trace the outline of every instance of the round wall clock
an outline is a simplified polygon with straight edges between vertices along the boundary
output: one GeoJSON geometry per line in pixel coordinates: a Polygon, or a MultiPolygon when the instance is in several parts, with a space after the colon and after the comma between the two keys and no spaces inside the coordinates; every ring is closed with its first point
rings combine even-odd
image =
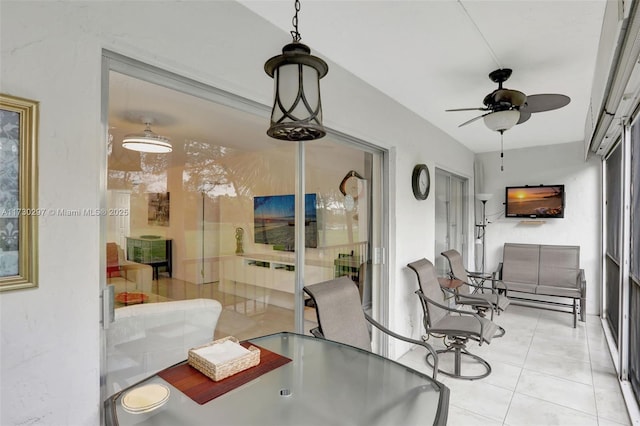
{"type": "Polygon", "coordinates": [[[430,176],[428,168],[425,164],[419,164],[414,167],[412,177],[412,185],[413,193],[416,199],[421,200],[427,199],[430,189],[430,176]]]}

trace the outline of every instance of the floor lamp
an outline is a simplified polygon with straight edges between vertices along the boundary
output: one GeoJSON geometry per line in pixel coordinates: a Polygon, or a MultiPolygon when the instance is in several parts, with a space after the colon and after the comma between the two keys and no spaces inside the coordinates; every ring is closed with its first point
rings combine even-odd
{"type": "Polygon", "coordinates": [[[486,202],[492,198],[492,194],[484,193],[479,193],[475,196],[482,204],[482,220],[480,224],[476,224],[477,232],[477,241],[479,241],[482,246],[481,268],[480,269],[481,274],[485,274],[486,246],[485,242],[486,226],[487,225],[486,218],[486,202]]]}

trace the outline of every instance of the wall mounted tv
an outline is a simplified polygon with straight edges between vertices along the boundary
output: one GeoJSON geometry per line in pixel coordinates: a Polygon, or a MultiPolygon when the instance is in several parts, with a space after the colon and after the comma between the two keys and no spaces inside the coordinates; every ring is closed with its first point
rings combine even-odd
{"type": "MultiPolygon", "coordinates": [[[[293,194],[289,195],[254,196],[254,243],[271,244],[275,250],[293,251],[295,247],[295,198],[293,194]]],[[[316,248],[318,239],[316,201],[316,194],[305,194],[305,247],[316,248]]]]}
{"type": "Polygon", "coordinates": [[[541,185],[537,186],[522,186],[506,187],[505,217],[511,217],[544,218],[564,218],[564,197],[565,199],[564,185],[541,185]]]}

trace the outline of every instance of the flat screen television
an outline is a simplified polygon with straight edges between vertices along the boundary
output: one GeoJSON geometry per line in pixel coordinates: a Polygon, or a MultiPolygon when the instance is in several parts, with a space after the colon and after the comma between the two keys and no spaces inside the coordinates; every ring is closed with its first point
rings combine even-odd
{"type": "Polygon", "coordinates": [[[506,194],[505,217],[511,217],[544,218],[563,218],[565,209],[564,200],[565,196],[564,185],[541,185],[537,186],[520,186],[506,187],[506,194]]]}
{"type": "MultiPolygon", "coordinates": [[[[289,195],[281,195],[259,196],[254,197],[254,239],[255,243],[269,244],[273,245],[274,250],[295,251],[295,199],[294,194],[289,195]]],[[[316,201],[316,194],[305,194],[305,247],[316,248],[318,239],[316,201]]]]}

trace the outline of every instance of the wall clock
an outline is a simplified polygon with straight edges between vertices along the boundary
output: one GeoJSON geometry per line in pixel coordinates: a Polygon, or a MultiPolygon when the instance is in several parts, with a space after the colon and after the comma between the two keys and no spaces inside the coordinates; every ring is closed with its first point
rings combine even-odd
{"type": "Polygon", "coordinates": [[[412,185],[413,193],[416,199],[421,200],[427,199],[430,189],[430,176],[428,168],[425,164],[419,164],[414,167],[412,177],[412,185]]]}

